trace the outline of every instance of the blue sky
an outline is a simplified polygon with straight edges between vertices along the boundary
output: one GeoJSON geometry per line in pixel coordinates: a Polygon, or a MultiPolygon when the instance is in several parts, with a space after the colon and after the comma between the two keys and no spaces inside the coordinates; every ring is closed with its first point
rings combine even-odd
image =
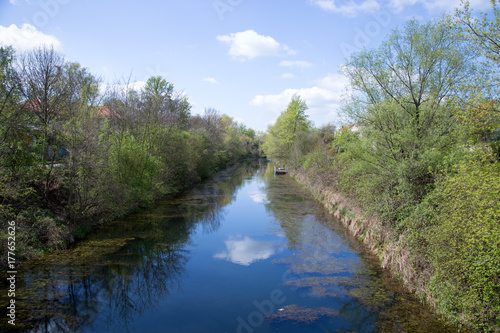
{"type": "MultiPolygon", "coordinates": [[[[349,54],[364,47],[377,47],[390,31],[411,18],[426,20],[437,17],[459,5],[460,0],[181,0],[146,1],[115,0],[0,0],[0,44],[12,45],[21,52],[40,44],[51,44],[70,61],[78,62],[109,85],[131,78],[138,88],[152,75],[160,75],[173,84],[176,90],[186,94],[193,106],[193,113],[202,113],[205,108],[214,108],[257,130],[265,130],[287,106],[293,94],[298,94],[307,101],[309,118],[318,126],[330,122],[341,124],[338,112],[347,81],[339,73],[339,69],[349,54]]],[[[489,0],[473,0],[470,7],[482,11],[489,7],[489,0]]]]}

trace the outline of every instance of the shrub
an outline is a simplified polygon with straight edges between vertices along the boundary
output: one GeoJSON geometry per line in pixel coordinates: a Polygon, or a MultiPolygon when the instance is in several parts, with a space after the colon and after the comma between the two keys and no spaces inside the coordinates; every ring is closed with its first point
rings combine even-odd
{"type": "Polygon", "coordinates": [[[500,163],[472,161],[463,160],[456,168],[456,172],[448,174],[438,181],[435,189],[412,215],[408,228],[412,233],[413,245],[419,247],[414,250],[424,257],[431,266],[432,275],[429,286],[432,295],[435,299],[438,309],[456,323],[461,324],[478,331],[492,332],[500,330],[500,181],[500,163]]]}

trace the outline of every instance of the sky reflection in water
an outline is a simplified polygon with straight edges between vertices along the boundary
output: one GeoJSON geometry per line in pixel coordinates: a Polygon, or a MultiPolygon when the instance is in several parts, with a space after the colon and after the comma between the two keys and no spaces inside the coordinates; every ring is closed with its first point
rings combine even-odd
{"type": "Polygon", "coordinates": [[[247,236],[242,239],[231,239],[225,240],[226,250],[215,254],[214,258],[226,260],[236,264],[247,266],[259,260],[269,259],[276,251],[274,243],[267,241],[256,241],[247,236]]]}

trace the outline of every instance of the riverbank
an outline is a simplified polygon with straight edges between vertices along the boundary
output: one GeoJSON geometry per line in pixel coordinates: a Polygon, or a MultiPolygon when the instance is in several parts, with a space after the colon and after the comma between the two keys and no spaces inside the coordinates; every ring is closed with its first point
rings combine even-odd
{"type": "Polygon", "coordinates": [[[331,187],[326,185],[319,179],[301,170],[294,169],[289,171],[290,176],[310,192],[314,197],[318,201],[355,237],[364,244],[369,251],[378,257],[381,267],[390,271],[395,278],[401,281],[406,289],[417,296],[425,305],[430,307],[435,313],[444,315],[437,310],[437,301],[432,297],[428,285],[422,284],[418,274],[414,269],[419,265],[417,256],[413,256],[410,249],[405,246],[404,235],[399,235],[389,227],[384,225],[377,217],[367,215],[356,203],[331,187]]]}
{"type": "MultiPolygon", "coordinates": [[[[134,200],[129,200],[101,203],[104,208],[82,212],[76,216],[67,213],[72,209],[68,199],[63,199],[67,192],[67,184],[55,184],[49,193],[48,199],[44,201],[39,198],[35,190],[28,201],[23,202],[11,202],[10,219],[15,227],[16,266],[18,270],[24,263],[40,258],[47,254],[57,250],[62,250],[72,248],[81,241],[85,241],[91,232],[125,216],[153,208],[160,201],[180,195],[200,183],[208,179],[217,172],[225,169],[230,170],[235,168],[244,161],[258,157],[244,157],[237,160],[229,161],[211,166],[210,170],[204,173],[198,172],[186,178],[184,183],[179,182],[168,187],[168,191],[157,190],[150,194],[150,198],[145,202],[134,200]]],[[[9,262],[7,258],[7,242],[9,234],[7,228],[0,235],[0,244],[4,245],[0,251],[1,260],[0,267],[5,270],[9,262]]]]}

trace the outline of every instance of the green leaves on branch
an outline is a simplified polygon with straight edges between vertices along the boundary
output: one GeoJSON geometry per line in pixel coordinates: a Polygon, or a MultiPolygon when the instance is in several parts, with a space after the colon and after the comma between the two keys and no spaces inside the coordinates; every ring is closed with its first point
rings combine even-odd
{"type": "Polygon", "coordinates": [[[378,49],[364,51],[352,56],[343,69],[344,74],[349,78],[353,92],[349,103],[345,105],[344,111],[355,123],[362,124],[363,129],[357,140],[351,140],[346,146],[347,154],[341,158],[350,161],[345,173],[344,187],[363,202],[390,221],[397,221],[408,215],[411,207],[417,204],[432,187],[433,178],[429,171],[438,167],[444,157],[450,152],[457,140],[457,123],[453,115],[453,111],[447,101],[455,95],[454,86],[463,81],[475,70],[473,65],[474,53],[463,48],[462,41],[454,36],[457,29],[447,17],[437,21],[423,24],[415,20],[409,21],[402,30],[395,30],[378,49]]]}
{"type": "Polygon", "coordinates": [[[459,324],[464,324],[478,331],[492,332],[500,329],[500,268],[500,190],[500,163],[483,163],[474,158],[466,158],[454,167],[454,172],[442,175],[436,185],[436,189],[423,201],[419,208],[407,221],[408,232],[413,240],[420,239],[412,245],[417,247],[414,251],[426,258],[432,266],[433,276],[429,282],[433,296],[437,301],[438,309],[459,324]]]}
{"type": "Polygon", "coordinates": [[[490,0],[492,7],[489,13],[482,13],[477,17],[473,15],[469,1],[462,1],[463,8],[457,9],[455,15],[464,29],[464,36],[481,51],[484,56],[493,62],[498,66],[500,63],[500,37],[499,33],[500,27],[500,9],[498,6],[500,3],[498,0],[490,0]]]}
{"type": "Polygon", "coordinates": [[[307,120],[308,116],[305,112],[308,108],[305,101],[301,100],[300,96],[294,95],[286,110],[281,113],[274,125],[269,128],[268,133],[268,138],[264,148],[266,155],[277,162],[283,164],[297,165],[300,158],[304,151],[304,142],[307,138],[307,134],[312,128],[311,122],[307,120]]]}

